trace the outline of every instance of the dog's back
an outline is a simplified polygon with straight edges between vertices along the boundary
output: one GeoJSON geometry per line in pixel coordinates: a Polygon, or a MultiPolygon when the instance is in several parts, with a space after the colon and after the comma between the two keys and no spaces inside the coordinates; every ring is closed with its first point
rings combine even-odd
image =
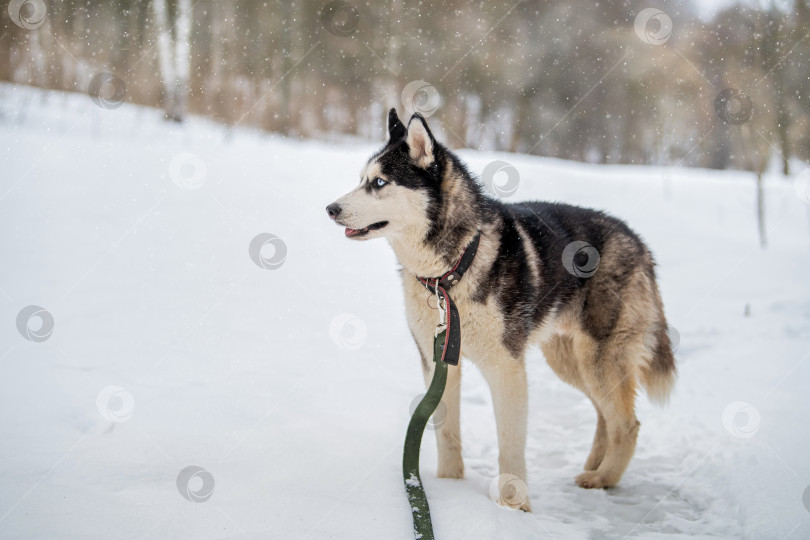
{"type": "Polygon", "coordinates": [[[499,252],[477,297],[482,302],[487,294],[496,295],[506,323],[505,341],[508,348],[516,352],[523,350],[539,327],[551,324],[553,319],[570,320],[566,327],[575,327],[599,344],[618,333],[630,340],[630,336],[639,336],[643,346],[637,366],[641,380],[650,398],[659,403],[665,402],[675,379],[675,364],[661,302],[656,283],[653,257],[641,239],[623,221],[602,212],[561,203],[525,202],[506,204],[487,198],[488,207],[498,216],[499,252]]]}

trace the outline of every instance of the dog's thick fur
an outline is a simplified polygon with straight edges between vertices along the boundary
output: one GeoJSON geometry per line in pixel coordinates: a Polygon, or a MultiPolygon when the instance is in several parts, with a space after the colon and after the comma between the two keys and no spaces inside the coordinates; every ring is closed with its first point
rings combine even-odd
{"type": "MultiPolygon", "coordinates": [[[[501,486],[515,476],[526,482],[525,450],[527,423],[527,387],[524,359],[528,346],[538,344],[551,368],[565,381],[585,393],[596,408],[598,420],[592,449],[576,482],[583,488],[613,487],[620,480],[634,452],[639,426],[633,405],[640,385],[654,401],[665,403],[675,379],[675,366],[662,304],[655,278],[653,257],[637,235],[621,221],[600,212],[557,203],[533,202],[505,204],[487,197],[457,156],[435,140],[424,118],[414,114],[406,129],[392,109],[388,119],[389,141],[362,169],[360,186],[327,207],[330,217],[346,228],[346,235],[358,239],[386,237],[400,262],[408,322],[419,351],[426,383],[432,376],[432,343],[438,315],[425,301],[430,294],[414,276],[439,277],[453,266],[478,230],[481,234],[479,249],[470,268],[451,293],[460,313],[463,357],[479,366],[491,389],[497,423],[501,486]]],[[[459,424],[460,366],[450,367],[444,401],[448,414],[437,432],[440,477],[460,478],[464,475],[459,424]]],[[[501,503],[529,510],[528,497],[517,500],[502,493],[501,503]]]]}

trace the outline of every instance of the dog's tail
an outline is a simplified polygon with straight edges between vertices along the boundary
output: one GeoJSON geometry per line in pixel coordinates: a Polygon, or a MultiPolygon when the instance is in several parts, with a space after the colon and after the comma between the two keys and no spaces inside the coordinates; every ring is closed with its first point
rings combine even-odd
{"type": "Polygon", "coordinates": [[[648,362],[642,368],[642,381],[645,387],[648,398],[653,402],[662,406],[667,404],[676,379],[676,367],[671,338],[666,321],[663,319],[649,328],[644,340],[648,355],[648,362]]]}

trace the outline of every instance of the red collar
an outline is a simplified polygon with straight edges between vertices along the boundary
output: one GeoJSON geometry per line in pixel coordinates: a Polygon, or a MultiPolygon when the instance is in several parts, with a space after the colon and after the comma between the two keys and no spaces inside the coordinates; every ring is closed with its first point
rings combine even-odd
{"type": "Polygon", "coordinates": [[[481,234],[478,232],[465,249],[462,255],[453,267],[453,268],[438,278],[425,278],[417,276],[417,279],[427,287],[432,293],[436,294],[436,284],[441,289],[446,291],[450,289],[458,283],[463,275],[469,268],[473,261],[478,248],[481,234]]]}

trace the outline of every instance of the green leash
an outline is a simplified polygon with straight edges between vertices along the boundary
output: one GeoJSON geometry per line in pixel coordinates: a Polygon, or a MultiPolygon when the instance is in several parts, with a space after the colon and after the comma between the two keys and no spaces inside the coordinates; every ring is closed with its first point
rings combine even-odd
{"type": "Polygon", "coordinates": [[[427,392],[414,411],[409,424],[404,445],[403,460],[403,476],[413,519],[415,539],[420,540],[434,540],[434,536],[428,503],[419,472],[419,459],[422,437],[426,424],[440,402],[446,386],[448,365],[458,365],[461,351],[461,331],[459,311],[447,291],[457,284],[473,262],[481,236],[480,230],[472,239],[453,268],[438,278],[428,278],[416,277],[430,293],[435,294],[441,322],[437,326],[434,340],[433,351],[434,373],[427,392]]]}
{"type": "Polygon", "coordinates": [[[403,476],[409,502],[412,510],[414,533],[416,539],[423,540],[434,540],[434,536],[428,503],[419,472],[419,459],[422,437],[426,424],[438,405],[445,389],[447,377],[447,364],[441,361],[446,333],[446,329],[435,338],[433,361],[435,365],[434,374],[427,392],[416,408],[409,423],[404,446],[403,463],[403,476]]]}

